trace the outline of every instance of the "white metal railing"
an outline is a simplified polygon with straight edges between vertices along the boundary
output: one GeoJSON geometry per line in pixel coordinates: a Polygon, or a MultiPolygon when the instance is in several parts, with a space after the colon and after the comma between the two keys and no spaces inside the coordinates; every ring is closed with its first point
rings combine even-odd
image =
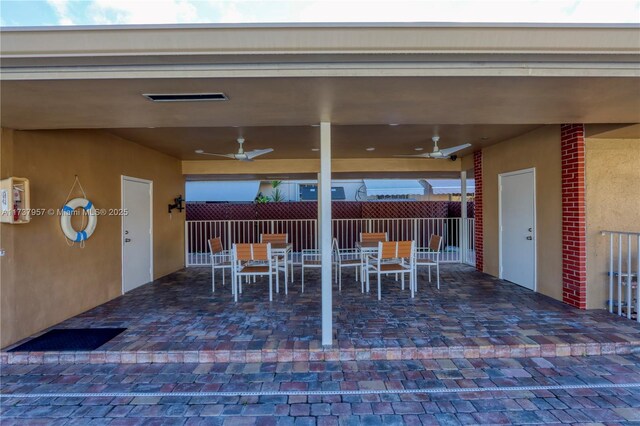
{"type": "Polygon", "coordinates": [[[465,250],[463,247],[463,253],[466,253],[465,259],[464,263],[474,266],[476,265],[475,244],[475,218],[468,218],[466,221],[467,246],[465,250]]]}
{"type": "MultiPolygon", "coordinates": [[[[207,242],[209,238],[220,237],[225,248],[230,249],[233,243],[259,242],[261,233],[287,233],[293,246],[294,262],[298,263],[302,250],[318,248],[317,219],[293,219],[291,220],[237,220],[187,221],[185,225],[185,261],[187,266],[202,266],[210,264],[209,249],[207,242]]],[[[333,238],[337,238],[340,248],[354,248],[361,232],[387,232],[389,240],[415,240],[418,247],[426,247],[432,234],[443,235],[444,251],[441,257],[441,262],[462,262],[474,264],[475,256],[473,249],[473,219],[467,219],[465,229],[470,237],[465,254],[461,248],[463,227],[463,221],[459,218],[369,218],[365,219],[332,219],[333,238]]]]}
{"type": "Polygon", "coordinates": [[[618,316],[625,316],[630,319],[634,318],[640,323],[640,287],[637,280],[640,275],[640,233],[636,232],[602,231],[602,235],[609,235],[609,249],[607,277],[609,290],[608,307],[610,313],[614,313],[614,307],[618,316]]]}

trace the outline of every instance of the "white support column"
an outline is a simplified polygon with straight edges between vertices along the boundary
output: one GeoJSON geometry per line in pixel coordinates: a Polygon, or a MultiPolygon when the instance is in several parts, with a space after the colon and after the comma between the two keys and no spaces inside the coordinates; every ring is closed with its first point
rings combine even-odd
{"type": "Polygon", "coordinates": [[[327,122],[320,122],[320,171],[318,185],[318,193],[319,217],[318,221],[320,233],[319,239],[321,250],[321,260],[322,264],[321,271],[322,305],[322,345],[332,345],[332,336],[333,332],[332,315],[333,311],[332,304],[332,258],[331,247],[332,249],[331,202],[331,123],[327,122]]]}
{"type": "Polygon", "coordinates": [[[461,250],[461,263],[466,263],[468,256],[468,232],[469,232],[467,224],[467,171],[461,171],[461,177],[460,175],[461,183],[461,236],[460,240],[461,250]]]}

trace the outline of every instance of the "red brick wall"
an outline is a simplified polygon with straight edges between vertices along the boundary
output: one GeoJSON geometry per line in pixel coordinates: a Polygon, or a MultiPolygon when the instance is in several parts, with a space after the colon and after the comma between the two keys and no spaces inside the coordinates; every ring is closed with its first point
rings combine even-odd
{"type": "Polygon", "coordinates": [[[475,203],[474,209],[475,217],[474,240],[476,261],[476,269],[482,272],[484,267],[483,236],[483,188],[482,165],[482,151],[476,151],[474,154],[474,168],[475,190],[475,195],[474,199],[475,203]]]}
{"type": "Polygon", "coordinates": [[[581,309],[586,309],[586,285],[587,281],[586,266],[586,217],[585,188],[585,151],[584,124],[563,124],[561,128],[562,182],[562,234],[563,248],[562,252],[563,260],[563,301],[581,309]]]}

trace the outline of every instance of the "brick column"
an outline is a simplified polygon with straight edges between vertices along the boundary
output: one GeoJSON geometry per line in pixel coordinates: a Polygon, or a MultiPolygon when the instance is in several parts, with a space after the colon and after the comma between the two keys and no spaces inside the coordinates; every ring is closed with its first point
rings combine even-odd
{"type": "Polygon", "coordinates": [[[474,168],[475,190],[475,195],[474,199],[475,203],[475,210],[474,214],[475,219],[474,240],[476,263],[476,269],[481,272],[483,272],[484,263],[483,260],[484,253],[483,252],[483,189],[482,166],[482,151],[476,151],[474,154],[474,168]]]}
{"type": "Polygon", "coordinates": [[[587,282],[586,265],[586,214],[585,191],[585,151],[584,124],[562,124],[561,130],[562,180],[562,227],[563,284],[563,301],[581,309],[586,309],[586,286],[587,282]]]}

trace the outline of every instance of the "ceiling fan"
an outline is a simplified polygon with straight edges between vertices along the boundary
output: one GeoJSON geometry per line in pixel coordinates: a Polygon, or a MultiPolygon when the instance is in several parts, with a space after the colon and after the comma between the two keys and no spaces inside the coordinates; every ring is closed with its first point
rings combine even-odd
{"type": "Polygon", "coordinates": [[[237,140],[239,147],[237,153],[226,154],[212,153],[207,153],[200,149],[195,151],[198,154],[223,157],[237,160],[242,161],[253,161],[253,159],[257,157],[274,151],[272,148],[252,150],[253,151],[244,151],[243,146],[245,139],[240,136],[237,140]]]}
{"type": "Polygon", "coordinates": [[[409,155],[394,155],[394,157],[412,157],[439,159],[444,159],[448,158],[454,161],[458,158],[454,153],[464,149],[472,145],[468,143],[460,145],[449,148],[441,149],[440,150],[438,146],[439,136],[433,136],[432,140],[434,143],[434,147],[432,152],[428,153],[409,155]]]}

